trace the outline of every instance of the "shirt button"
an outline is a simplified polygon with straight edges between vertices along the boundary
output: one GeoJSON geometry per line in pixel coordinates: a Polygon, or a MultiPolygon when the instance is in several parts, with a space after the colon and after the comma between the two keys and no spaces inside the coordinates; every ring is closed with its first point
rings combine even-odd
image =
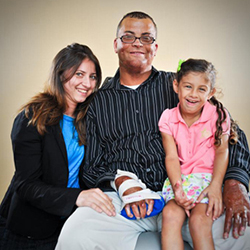
{"type": "Polygon", "coordinates": [[[148,168],[147,167],[146,172],[150,172],[151,170],[152,169],[148,168]]]}
{"type": "Polygon", "coordinates": [[[136,110],[136,113],[139,113],[139,110],[136,110]]]}

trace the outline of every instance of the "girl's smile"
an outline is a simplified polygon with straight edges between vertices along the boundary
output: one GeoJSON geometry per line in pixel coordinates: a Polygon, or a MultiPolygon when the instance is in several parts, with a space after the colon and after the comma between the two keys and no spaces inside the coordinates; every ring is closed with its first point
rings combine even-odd
{"type": "Polygon", "coordinates": [[[211,83],[207,78],[205,73],[195,72],[191,72],[186,75],[182,77],[181,81],[179,83],[175,80],[173,84],[174,90],[178,94],[180,105],[180,111],[183,118],[188,124],[192,119],[192,123],[199,119],[202,109],[206,102],[215,93],[215,89],[211,89],[211,83]]]}

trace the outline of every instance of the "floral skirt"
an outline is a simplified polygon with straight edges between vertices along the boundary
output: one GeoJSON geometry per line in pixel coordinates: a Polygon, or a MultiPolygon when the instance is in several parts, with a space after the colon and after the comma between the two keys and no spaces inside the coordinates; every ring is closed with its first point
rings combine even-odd
{"type": "MultiPolygon", "coordinates": [[[[182,175],[182,186],[184,191],[189,199],[191,199],[192,198],[195,202],[199,196],[204,189],[210,184],[212,178],[212,174],[210,173],[195,173],[187,175],[182,175]]],[[[175,198],[174,195],[169,179],[167,178],[164,183],[162,193],[164,199],[167,203],[170,200],[175,198]]],[[[202,203],[208,203],[208,198],[204,197],[201,202],[202,203]]]]}

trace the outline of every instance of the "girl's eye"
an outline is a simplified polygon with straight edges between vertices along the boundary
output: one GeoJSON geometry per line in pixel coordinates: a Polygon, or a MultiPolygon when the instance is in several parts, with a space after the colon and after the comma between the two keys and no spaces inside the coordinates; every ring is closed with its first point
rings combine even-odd
{"type": "Polygon", "coordinates": [[[200,88],[201,93],[202,92],[205,92],[207,90],[204,88],[200,88]]]}
{"type": "Polygon", "coordinates": [[[192,87],[189,85],[184,86],[185,88],[190,89],[192,87]]]}

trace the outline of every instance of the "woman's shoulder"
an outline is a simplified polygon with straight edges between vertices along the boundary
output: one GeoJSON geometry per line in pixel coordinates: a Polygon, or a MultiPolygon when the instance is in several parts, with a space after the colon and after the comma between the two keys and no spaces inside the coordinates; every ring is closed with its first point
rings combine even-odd
{"type": "Polygon", "coordinates": [[[30,111],[24,108],[18,113],[14,120],[11,132],[11,137],[12,141],[13,141],[30,136],[31,134],[39,137],[36,127],[31,124],[30,122],[32,115],[33,115],[31,109],[30,111]]]}

